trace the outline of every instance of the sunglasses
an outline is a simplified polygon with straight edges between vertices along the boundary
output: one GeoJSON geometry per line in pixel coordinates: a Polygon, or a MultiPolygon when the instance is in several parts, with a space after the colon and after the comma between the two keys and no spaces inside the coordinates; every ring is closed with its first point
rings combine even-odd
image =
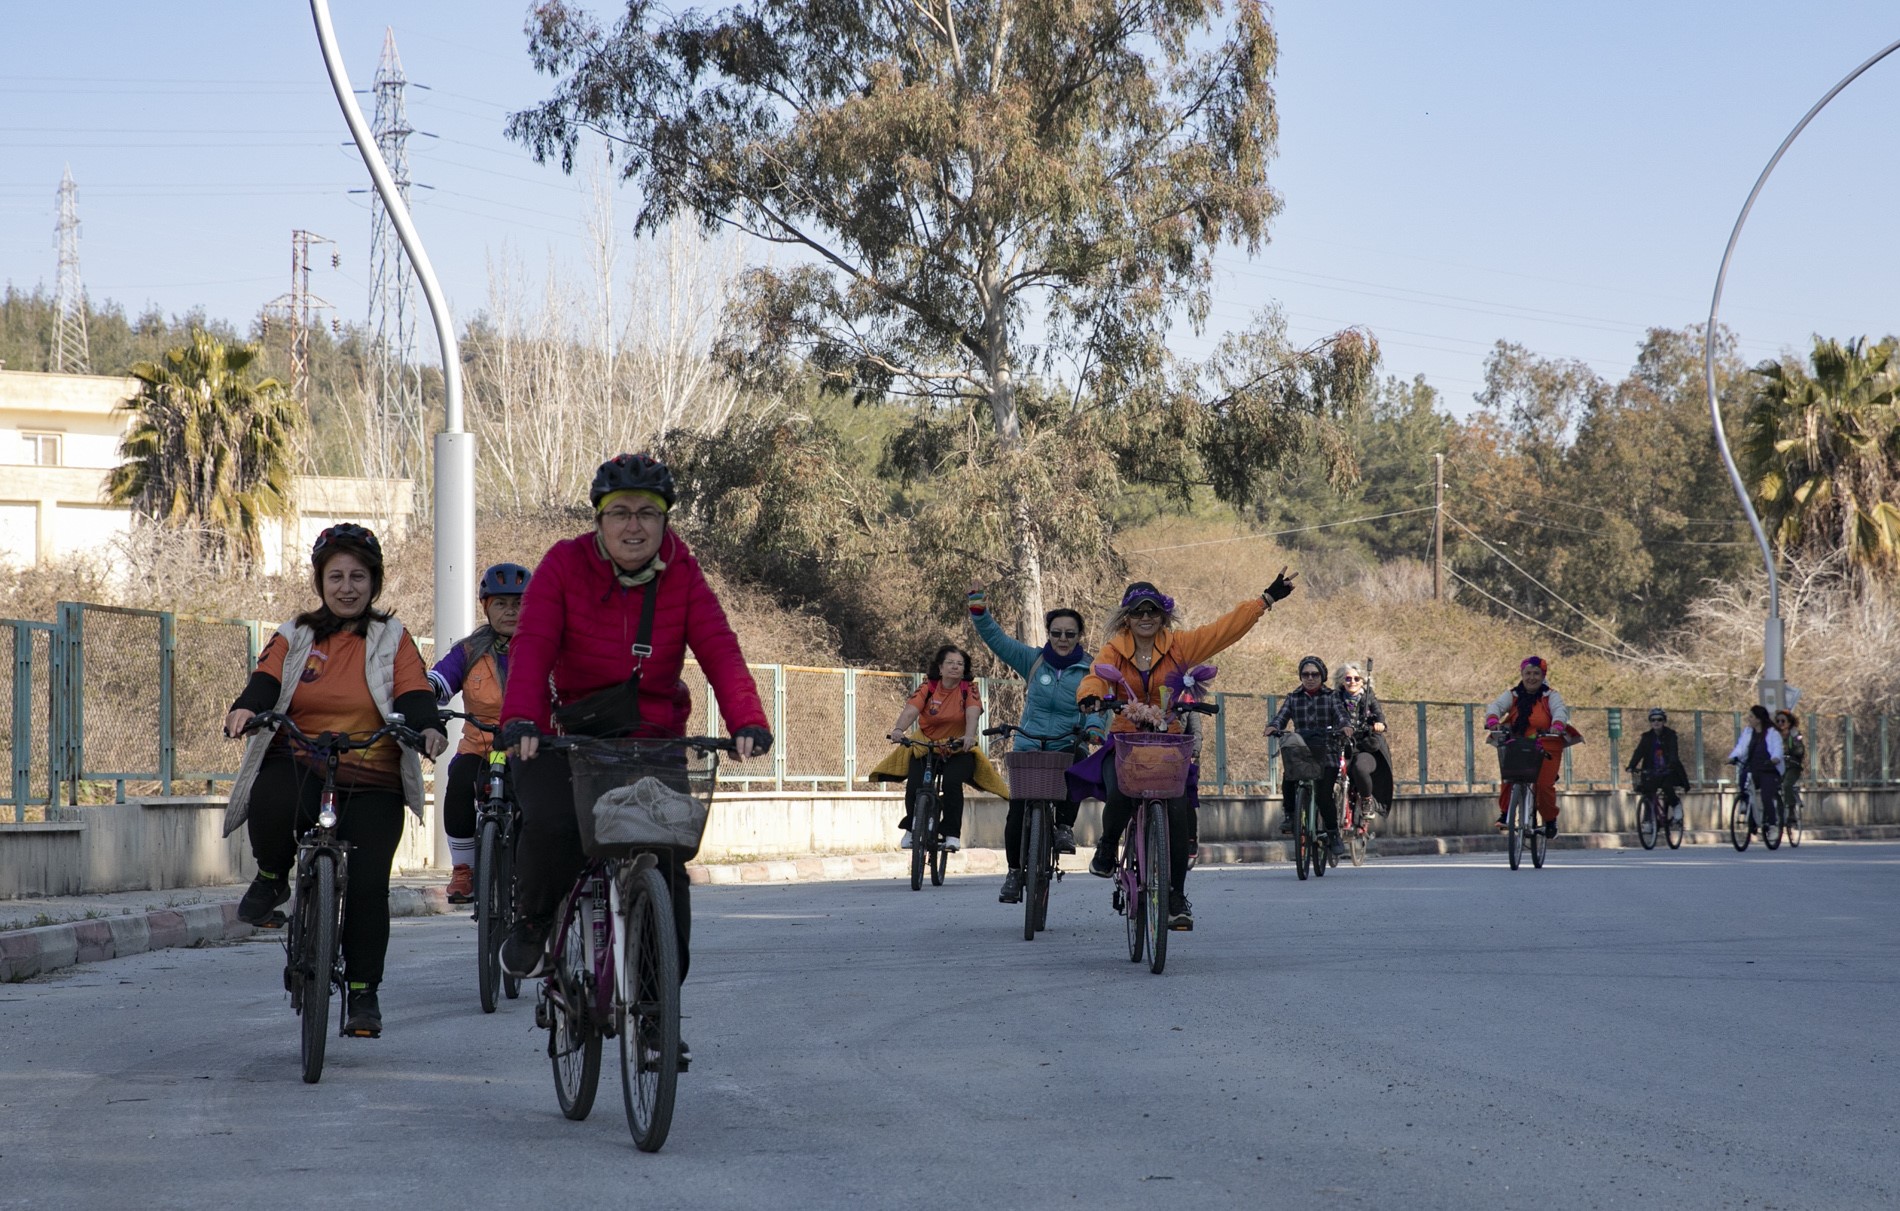
{"type": "Polygon", "coordinates": [[[1068,639],[1079,638],[1080,632],[1075,630],[1052,630],[1047,633],[1051,639],[1068,639]]]}
{"type": "Polygon", "coordinates": [[[1307,670],[1300,673],[1301,679],[1317,679],[1321,678],[1321,674],[1317,671],[1307,670]]]}
{"type": "Polygon", "coordinates": [[[1163,611],[1156,607],[1148,605],[1132,610],[1129,616],[1133,618],[1157,618],[1163,616],[1163,611]]]}
{"type": "Polygon", "coordinates": [[[1358,683],[1362,681],[1361,677],[1349,675],[1342,678],[1343,681],[1349,683],[1358,683]]]}

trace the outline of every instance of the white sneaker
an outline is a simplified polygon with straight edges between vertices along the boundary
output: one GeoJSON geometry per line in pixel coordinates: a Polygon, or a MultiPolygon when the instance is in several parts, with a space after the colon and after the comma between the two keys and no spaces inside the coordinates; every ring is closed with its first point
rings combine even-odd
{"type": "Polygon", "coordinates": [[[910,830],[906,829],[902,833],[900,840],[900,849],[908,849],[912,848],[913,842],[912,834],[910,830]]]}
{"type": "Polygon", "coordinates": [[[960,838],[953,836],[948,836],[943,839],[941,848],[947,853],[953,853],[960,851],[960,838]]]}

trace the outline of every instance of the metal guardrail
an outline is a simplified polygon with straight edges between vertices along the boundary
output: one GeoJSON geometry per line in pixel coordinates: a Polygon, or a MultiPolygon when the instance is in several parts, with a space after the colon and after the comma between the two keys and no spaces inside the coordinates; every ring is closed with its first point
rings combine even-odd
{"type": "MultiPolygon", "coordinates": [[[[19,822],[31,807],[125,797],[128,785],[169,795],[177,783],[227,781],[234,776],[238,750],[220,734],[226,707],[254,665],[269,628],[264,623],[70,602],[59,604],[55,622],[0,620],[12,642],[12,662],[0,660],[12,713],[0,719],[12,760],[6,802],[19,822]]],[[[863,787],[863,775],[891,750],[883,736],[922,676],[871,670],[756,664],[752,668],[779,740],[767,762],[722,764],[720,785],[738,791],[840,791],[863,787]]],[[[1471,703],[1384,701],[1397,788],[1422,792],[1475,792],[1495,787],[1493,758],[1483,736],[1481,706],[1471,703]]],[[[1204,789],[1210,794],[1276,793],[1279,772],[1261,733],[1281,696],[1224,691],[1203,750],[1204,789]]],[[[1817,786],[1888,786],[1900,783],[1893,721],[1885,714],[1865,725],[1848,716],[1803,717],[1810,751],[1806,783],[1817,786]]],[[[1589,742],[1564,754],[1563,785],[1578,788],[1618,787],[1629,782],[1622,765],[1646,723],[1647,706],[1573,708],[1573,721],[1589,742]]],[[[1697,785],[1717,784],[1742,712],[1672,709],[1686,771],[1697,785]]],[[[987,718],[1015,719],[1021,710],[1023,683],[1011,677],[976,679],[987,718]]],[[[711,732],[720,729],[718,705],[692,661],[685,674],[711,732]]]]}

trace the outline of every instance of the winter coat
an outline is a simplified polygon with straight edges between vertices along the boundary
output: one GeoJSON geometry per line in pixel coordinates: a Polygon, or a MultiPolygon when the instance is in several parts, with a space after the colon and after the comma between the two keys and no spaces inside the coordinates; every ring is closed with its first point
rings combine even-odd
{"type": "Polygon", "coordinates": [[[1648,778],[1656,772],[1655,756],[1659,750],[1662,758],[1661,784],[1687,788],[1690,784],[1680,760],[1678,734],[1672,729],[1665,727],[1660,732],[1646,731],[1638,738],[1626,769],[1640,778],[1648,778]]]}
{"type": "Polygon", "coordinates": [[[601,552],[593,531],[556,543],[539,562],[524,599],[518,629],[510,644],[510,670],[501,710],[502,721],[529,720],[545,732],[552,729],[552,708],[626,682],[638,665],[641,673],[638,698],[644,730],[662,735],[684,735],[691,712],[691,696],[680,676],[689,650],[707,678],[728,731],[770,726],[737,639],[715,595],[685,543],[669,530],[658,557],[666,565],[651,583],[630,588],[618,584],[613,563],[601,552]],[[640,662],[633,651],[645,594],[658,592],[649,654],[640,662]]]}
{"type": "MultiPolygon", "coordinates": [[[[507,675],[507,656],[496,650],[497,636],[490,626],[484,625],[468,638],[459,642],[430,670],[429,679],[437,689],[439,701],[446,704],[459,692],[463,697],[465,711],[484,723],[495,725],[499,721],[507,675]]],[[[479,728],[469,726],[462,729],[457,753],[486,756],[492,751],[493,743],[491,736],[479,728]]]]}
{"type": "MultiPolygon", "coordinates": [[[[1042,649],[1012,639],[987,611],[972,618],[980,637],[993,653],[1026,681],[1024,706],[1019,725],[1025,732],[1047,737],[1064,737],[1078,727],[1100,726],[1100,717],[1083,714],[1076,705],[1080,683],[1089,675],[1091,662],[1086,653],[1075,663],[1064,669],[1054,669],[1045,662],[1038,664],[1042,649]]],[[[1071,742],[1043,742],[1017,732],[1013,747],[1020,751],[1072,748],[1071,742]]]]}
{"type": "MultiPolygon", "coordinates": [[[[1135,639],[1126,626],[1111,637],[1096,658],[1096,663],[1110,664],[1120,672],[1144,703],[1164,707],[1170,692],[1165,682],[1169,674],[1183,674],[1239,641],[1263,616],[1267,607],[1261,598],[1255,597],[1243,602],[1228,614],[1204,626],[1186,630],[1162,629],[1154,638],[1154,667],[1144,674],[1134,661],[1135,639]]],[[[1109,683],[1092,672],[1078,686],[1077,699],[1088,697],[1109,698],[1115,695],[1109,683]]],[[[1136,725],[1118,713],[1110,724],[1111,732],[1136,731],[1136,725]]],[[[1177,721],[1170,729],[1179,733],[1182,725],[1177,721]]]]}

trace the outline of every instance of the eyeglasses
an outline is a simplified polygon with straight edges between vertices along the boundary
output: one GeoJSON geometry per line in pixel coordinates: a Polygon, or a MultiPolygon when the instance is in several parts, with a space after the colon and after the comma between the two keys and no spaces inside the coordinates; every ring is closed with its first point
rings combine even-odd
{"type": "Polygon", "coordinates": [[[1319,672],[1311,670],[1303,670],[1300,674],[1301,679],[1320,679],[1322,675],[1319,672]]]}
{"type": "Polygon", "coordinates": [[[1348,675],[1341,679],[1347,683],[1360,683],[1363,679],[1357,676],[1348,675]]]}
{"type": "Polygon", "coordinates": [[[1070,639],[1079,638],[1080,632],[1075,630],[1052,630],[1047,633],[1051,639],[1070,639]]]}
{"type": "Polygon", "coordinates": [[[614,508],[599,514],[599,519],[604,523],[623,528],[631,522],[637,521],[644,527],[652,528],[663,523],[666,515],[662,511],[648,507],[637,510],[614,508]]]}
{"type": "Polygon", "coordinates": [[[1158,618],[1163,616],[1163,611],[1153,605],[1145,605],[1130,612],[1129,617],[1134,618],[1158,618]]]}

